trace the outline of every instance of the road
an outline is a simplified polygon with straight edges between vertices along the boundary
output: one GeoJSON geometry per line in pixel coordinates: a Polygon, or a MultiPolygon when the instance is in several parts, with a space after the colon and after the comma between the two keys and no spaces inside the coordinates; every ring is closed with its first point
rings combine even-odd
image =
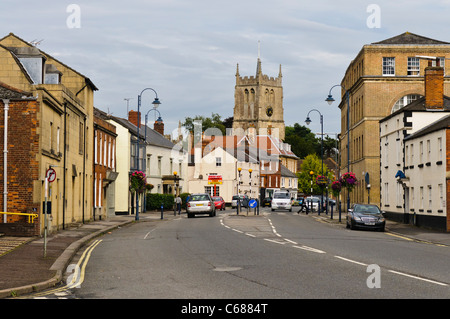
{"type": "Polygon", "coordinates": [[[212,218],[200,216],[188,220],[185,215],[170,221],[158,223],[139,222],[104,235],[88,251],[80,252],[79,259],[84,252],[84,270],[80,272],[83,277],[79,288],[66,289],[73,298],[84,298],[191,299],[247,299],[368,298],[398,299],[409,298],[450,298],[450,277],[448,270],[450,251],[448,247],[410,241],[382,232],[349,230],[341,225],[332,225],[318,221],[310,215],[285,212],[271,212],[264,208],[259,216],[247,215],[236,216],[235,211],[227,210],[212,218]]]}

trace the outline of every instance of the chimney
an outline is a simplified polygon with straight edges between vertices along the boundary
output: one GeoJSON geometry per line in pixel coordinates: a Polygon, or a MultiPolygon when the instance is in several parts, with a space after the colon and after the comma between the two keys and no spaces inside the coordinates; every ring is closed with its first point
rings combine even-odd
{"type": "Polygon", "coordinates": [[[140,111],[139,113],[136,111],[130,110],[128,116],[128,121],[135,125],[137,127],[139,122],[139,129],[141,126],[141,120],[140,111]]]}
{"type": "Polygon", "coordinates": [[[154,122],[154,130],[158,132],[159,133],[164,136],[164,123],[161,117],[157,117],[159,118],[154,122]]]}
{"type": "Polygon", "coordinates": [[[444,73],[443,68],[439,66],[439,60],[437,60],[437,66],[431,66],[431,61],[429,61],[428,67],[425,68],[425,105],[427,109],[443,109],[444,101],[444,90],[443,81],[444,73]]]}

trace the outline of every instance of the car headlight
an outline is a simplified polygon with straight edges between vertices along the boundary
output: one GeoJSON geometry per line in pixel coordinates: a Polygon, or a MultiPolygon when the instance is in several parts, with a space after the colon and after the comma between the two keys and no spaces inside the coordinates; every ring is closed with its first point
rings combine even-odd
{"type": "Polygon", "coordinates": [[[361,218],[358,216],[354,215],[352,216],[355,221],[361,221],[361,218]]]}
{"type": "Polygon", "coordinates": [[[384,222],[385,220],[385,218],[384,217],[380,217],[378,221],[380,222],[384,222]]]}

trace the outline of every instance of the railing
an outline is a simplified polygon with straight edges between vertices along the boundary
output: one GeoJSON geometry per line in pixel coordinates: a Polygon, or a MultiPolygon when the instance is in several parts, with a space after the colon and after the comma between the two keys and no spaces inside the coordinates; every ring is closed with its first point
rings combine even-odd
{"type": "Polygon", "coordinates": [[[0,212],[0,214],[13,215],[17,215],[28,216],[28,223],[34,223],[34,221],[38,216],[38,214],[34,213],[18,213],[4,212],[0,212]]]}

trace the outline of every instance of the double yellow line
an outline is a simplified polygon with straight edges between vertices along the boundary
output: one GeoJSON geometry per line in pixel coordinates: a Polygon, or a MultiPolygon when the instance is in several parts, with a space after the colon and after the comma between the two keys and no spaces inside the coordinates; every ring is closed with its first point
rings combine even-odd
{"type": "MultiPolygon", "coordinates": [[[[71,278],[70,282],[67,282],[65,286],[49,290],[44,292],[33,294],[33,297],[39,297],[48,295],[60,292],[77,287],[80,287],[84,280],[85,273],[85,269],[90,257],[92,252],[96,246],[102,242],[102,240],[95,240],[83,253],[80,259],[76,265],[73,274],[68,278],[71,278]]],[[[71,266],[69,265],[68,269],[71,266]]]]}

